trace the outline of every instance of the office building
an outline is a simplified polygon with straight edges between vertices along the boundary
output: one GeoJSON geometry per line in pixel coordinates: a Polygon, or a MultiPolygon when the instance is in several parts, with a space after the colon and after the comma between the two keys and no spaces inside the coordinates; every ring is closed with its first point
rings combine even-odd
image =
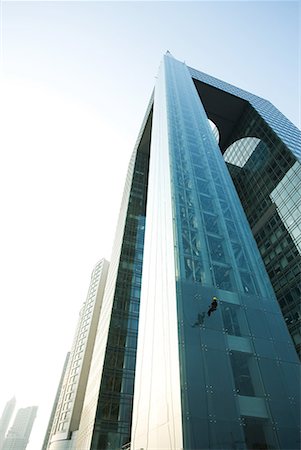
{"type": "Polygon", "coordinates": [[[8,401],[5,406],[2,415],[0,419],[0,450],[2,450],[2,448],[6,433],[8,429],[11,418],[16,404],[16,400],[14,396],[13,398],[8,401]]]}
{"type": "Polygon", "coordinates": [[[68,352],[65,359],[58,387],[57,388],[55,399],[52,408],[48,424],[43,443],[42,450],[46,450],[48,446],[48,444],[50,437],[55,415],[57,410],[58,404],[60,397],[66,372],[67,367],[70,356],[70,352],[68,352]]]}
{"type": "Polygon", "coordinates": [[[9,430],[3,445],[3,450],[25,450],[29,441],[30,436],[34,422],[37,412],[38,406],[31,406],[29,407],[19,409],[17,413],[12,426],[9,430]]]}
{"type": "Polygon", "coordinates": [[[52,450],[71,449],[76,448],[76,438],[82,411],[82,407],[94,344],[96,331],[99,321],[99,316],[102,304],[103,295],[109,264],[104,258],[97,263],[92,272],[87,298],[80,311],[78,323],[63,380],[54,414],[49,424],[50,432],[46,433],[44,444],[44,448],[48,448],[52,450]]]}
{"type": "Polygon", "coordinates": [[[300,416],[299,361],[287,324],[297,346],[300,342],[297,305],[300,253],[300,198],[298,191],[301,158],[300,131],[268,101],[186,66],[167,53],[164,57],[130,163],[106,285],[75,448],[95,450],[121,449],[124,445],[132,450],[177,449],[298,449],[300,416]],[[284,320],[279,303],[286,317],[289,311],[293,320],[284,320]]]}

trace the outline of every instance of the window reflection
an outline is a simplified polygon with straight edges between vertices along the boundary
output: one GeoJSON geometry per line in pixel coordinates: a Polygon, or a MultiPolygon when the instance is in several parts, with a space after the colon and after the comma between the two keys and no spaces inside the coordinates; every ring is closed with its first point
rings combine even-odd
{"type": "Polygon", "coordinates": [[[222,309],[222,313],[224,324],[224,326],[228,334],[234,335],[241,336],[241,328],[239,322],[238,315],[237,311],[238,312],[237,308],[228,305],[222,309]]]}
{"type": "Polygon", "coordinates": [[[241,280],[242,282],[243,290],[246,294],[253,295],[251,294],[256,294],[255,285],[254,287],[253,277],[248,273],[240,271],[241,280]]]}
{"type": "Polygon", "coordinates": [[[214,204],[212,199],[211,198],[204,195],[201,195],[199,196],[201,205],[203,210],[205,211],[212,212],[214,209],[214,204]]]}
{"type": "Polygon", "coordinates": [[[214,122],[212,120],[208,119],[213,135],[217,143],[218,144],[219,144],[220,136],[220,134],[218,128],[214,122]]]}
{"type": "Polygon", "coordinates": [[[215,215],[204,213],[204,218],[206,230],[211,233],[218,234],[219,234],[218,221],[218,217],[219,216],[215,215]]]}
{"type": "Polygon", "coordinates": [[[213,265],[215,280],[216,285],[218,288],[231,291],[232,290],[234,290],[234,287],[232,271],[231,267],[227,266],[223,266],[213,265]]]}
{"type": "Polygon", "coordinates": [[[243,167],[261,142],[260,139],[252,137],[247,137],[239,140],[230,145],[227,149],[224,154],[224,160],[229,163],[234,164],[239,167],[243,167]]]}
{"type": "Polygon", "coordinates": [[[238,267],[240,267],[246,269],[247,269],[247,264],[242,247],[240,244],[236,243],[232,243],[232,247],[234,254],[238,267]]]}
{"type": "Polygon", "coordinates": [[[209,246],[210,250],[210,254],[213,261],[224,262],[226,261],[224,247],[222,239],[217,238],[209,236],[208,239],[209,246]]]}
{"type": "Polygon", "coordinates": [[[244,353],[234,352],[230,357],[233,373],[235,385],[236,390],[242,395],[249,396],[255,396],[253,385],[249,368],[248,363],[249,355],[244,353]]]}
{"type": "Polygon", "coordinates": [[[272,449],[279,448],[275,441],[274,432],[272,428],[271,424],[269,420],[252,417],[243,417],[243,431],[244,431],[247,448],[249,450],[261,449],[263,450],[268,449],[272,449]]]}

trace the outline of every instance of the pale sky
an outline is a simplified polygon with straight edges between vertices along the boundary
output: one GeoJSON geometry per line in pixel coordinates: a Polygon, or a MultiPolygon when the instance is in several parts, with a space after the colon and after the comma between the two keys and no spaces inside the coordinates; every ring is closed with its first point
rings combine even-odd
{"type": "Polygon", "coordinates": [[[153,86],[162,55],[168,50],[178,59],[193,67],[268,99],[294,123],[300,126],[300,67],[300,10],[298,2],[168,2],[69,2],[25,2],[1,1],[1,52],[0,129],[1,160],[0,173],[1,205],[0,246],[1,283],[0,338],[1,346],[0,415],[7,400],[16,395],[18,408],[38,404],[39,409],[28,450],[40,450],[66,353],[70,349],[80,306],[85,300],[93,267],[102,256],[109,260],[128,163],[153,86]]]}

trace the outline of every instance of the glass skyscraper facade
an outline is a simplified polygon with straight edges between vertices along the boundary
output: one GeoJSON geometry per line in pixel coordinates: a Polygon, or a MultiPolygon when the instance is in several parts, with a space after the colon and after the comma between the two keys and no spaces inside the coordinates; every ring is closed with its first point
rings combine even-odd
{"type": "Polygon", "coordinates": [[[130,440],[137,342],[144,239],[145,227],[147,194],[152,115],[152,104],[150,104],[130,162],[111,260],[91,366],[83,410],[83,414],[78,433],[78,448],[84,449],[113,448],[119,448],[130,440]]]}
{"type": "Polygon", "coordinates": [[[186,66],[167,53],[161,65],[152,97],[130,163],[106,285],[77,438],[77,448],[96,450],[120,449],[126,445],[133,450],[266,449],[298,449],[300,414],[299,362],[295,347],[300,345],[298,300],[300,293],[300,159],[300,132],[269,102],[186,66]],[[216,125],[217,130],[213,131],[208,119],[216,125]]]}
{"type": "MultiPolygon", "coordinates": [[[[263,116],[269,112],[264,100],[253,101],[257,110],[242,98],[236,98],[240,91],[233,89],[228,103],[229,88],[221,82],[203,88],[203,84],[212,82],[212,78],[197,74],[167,54],[161,67],[155,91],[153,129],[150,161],[149,190],[146,224],[139,331],[133,413],[132,448],[161,448],[210,449],[298,448],[299,402],[299,364],[297,356],[251,230],[252,224],[247,219],[222,154],[229,146],[245,135],[257,138],[255,126],[265,125],[276,142],[275,132],[270,129],[263,116]],[[208,122],[208,117],[217,125],[220,135],[220,148],[217,144],[208,122]],[[209,308],[215,296],[219,306],[209,315],[209,308]]],[[[297,149],[293,145],[291,150],[281,141],[296,165],[297,149]]],[[[271,193],[271,203],[277,182],[266,190],[271,193]]],[[[255,149],[244,166],[258,153],[255,149]]],[[[247,191],[252,197],[257,186],[247,191]]],[[[261,199],[268,194],[264,191],[261,199]]]]}
{"type": "Polygon", "coordinates": [[[195,70],[189,69],[208,116],[220,129],[220,148],[223,154],[260,252],[295,345],[300,355],[301,349],[300,320],[300,304],[301,292],[300,287],[301,221],[301,132],[268,101],[195,70]],[[215,101],[218,94],[219,101],[215,101]]]}

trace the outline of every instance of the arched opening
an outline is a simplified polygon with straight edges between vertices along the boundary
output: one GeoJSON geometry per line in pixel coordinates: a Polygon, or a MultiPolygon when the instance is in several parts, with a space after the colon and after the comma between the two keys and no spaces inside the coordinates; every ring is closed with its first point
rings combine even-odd
{"type": "Polygon", "coordinates": [[[214,122],[212,120],[208,119],[211,129],[216,140],[217,144],[219,144],[220,138],[220,134],[218,128],[214,122]]]}
{"type": "MultiPolygon", "coordinates": [[[[258,138],[254,137],[246,137],[240,139],[236,141],[227,148],[224,154],[224,160],[228,163],[235,165],[241,168],[245,166],[250,159],[256,150],[256,157],[258,163],[263,161],[266,157],[267,146],[263,141],[258,138]]],[[[254,155],[252,159],[254,159],[254,155]]]]}

